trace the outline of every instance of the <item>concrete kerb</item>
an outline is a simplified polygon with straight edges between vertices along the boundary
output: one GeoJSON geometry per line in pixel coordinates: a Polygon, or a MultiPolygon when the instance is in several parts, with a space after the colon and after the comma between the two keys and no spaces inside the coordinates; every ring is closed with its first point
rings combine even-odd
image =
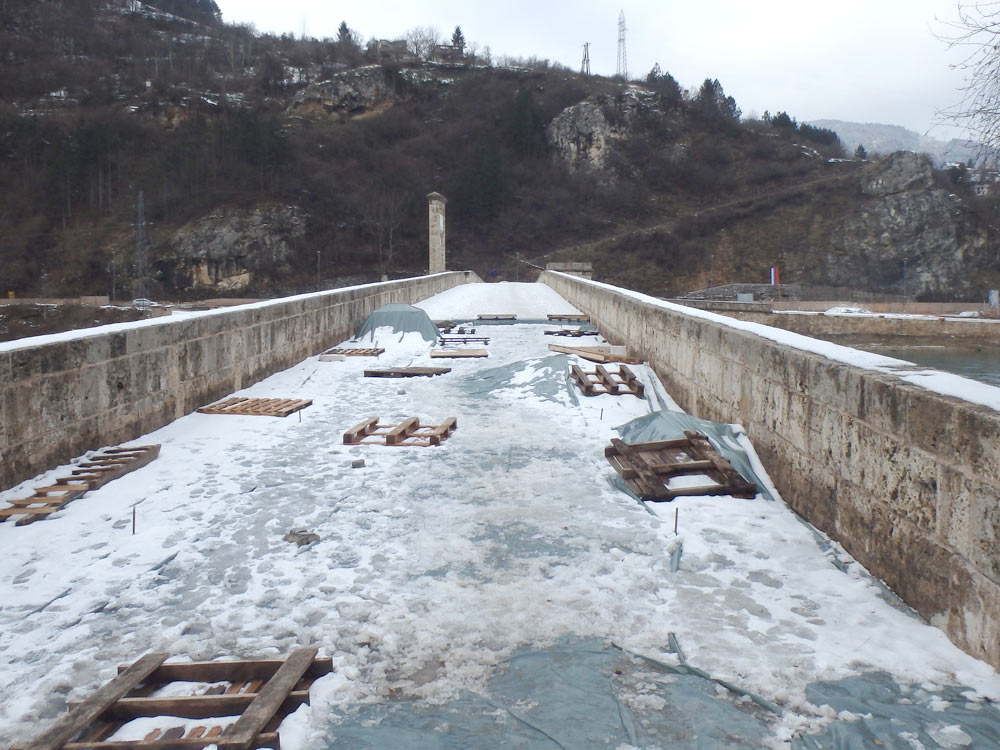
{"type": "Polygon", "coordinates": [[[958,646],[1000,668],[1000,440],[1000,412],[910,384],[893,375],[848,365],[711,320],[638,299],[628,292],[567,275],[545,271],[539,279],[591,317],[607,337],[647,359],[673,397],[692,414],[703,418],[744,424],[783,496],[800,515],[831,535],[929,621],[945,630],[958,646]]]}

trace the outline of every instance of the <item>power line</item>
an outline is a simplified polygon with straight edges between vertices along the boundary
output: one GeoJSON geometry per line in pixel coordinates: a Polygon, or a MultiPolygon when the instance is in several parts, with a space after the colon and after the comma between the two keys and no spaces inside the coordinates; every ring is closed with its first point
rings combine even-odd
{"type": "Polygon", "coordinates": [[[628,80],[626,46],[626,23],[623,9],[620,13],[618,23],[618,41],[617,64],[616,76],[628,80]]]}

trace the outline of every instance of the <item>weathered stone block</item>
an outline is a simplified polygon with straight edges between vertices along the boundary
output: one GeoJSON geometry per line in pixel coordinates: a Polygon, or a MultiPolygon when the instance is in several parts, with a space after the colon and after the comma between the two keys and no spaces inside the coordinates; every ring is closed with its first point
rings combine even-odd
{"type": "Polygon", "coordinates": [[[960,449],[959,443],[961,438],[958,432],[958,415],[955,408],[958,402],[949,400],[933,392],[914,387],[902,387],[906,403],[906,424],[904,433],[910,444],[933,455],[944,456],[957,453],[960,449]]]}

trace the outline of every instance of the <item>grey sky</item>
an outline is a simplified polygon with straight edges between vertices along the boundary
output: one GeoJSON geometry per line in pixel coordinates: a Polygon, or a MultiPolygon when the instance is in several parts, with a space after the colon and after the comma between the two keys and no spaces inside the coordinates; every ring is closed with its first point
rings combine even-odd
{"type": "Polygon", "coordinates": [[[898,124],[943,139],[955,134],[954,128],[936,125],[936,113],[960,100],[961,73],[948,67],[962,58],[932,34],[948,31],[943,22],[956,18],[956,0],[841,0],[834,4],[803,0],[716,0],[712,3],[578,0],[574,3],[517,0],[487,3],[452,0],[341,0],[216,0],[226,21],[253,23],[258,30],[333,37],[342,19],[363,37],[399,38],[413,26],[434,26],[446,37],[460,24],[467,41],[490,47],[493,54],[545,58],[579,69],[583,42],[590,42],[591,69],[595,74],[615,74],[619,10],[626,15],[629,76],[644,77],[656,62],[686,87],[697,87],[706,77],[717,78],[746,114],[785,111],[800,120],[831,119],[898,124]]]}

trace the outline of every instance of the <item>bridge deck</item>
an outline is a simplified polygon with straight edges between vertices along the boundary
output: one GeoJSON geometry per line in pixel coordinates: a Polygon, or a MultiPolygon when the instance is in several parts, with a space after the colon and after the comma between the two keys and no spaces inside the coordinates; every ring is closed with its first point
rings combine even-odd
{"type": "MultiPolygon", "coordinates": [[[[469,320],[498,309],[518,315],[518,323],[489,324],[489,359],[455,360],[448,375],[404,381],[364,378],[365,358],[321,363],[316,356],[234,395],[312,399],[313,406],[288,419],[191,414],[135,442],[162,444],[159,461],[98,490],[45,523],[0,533],[0,745],[28,740],[60,713],[60,697],[78,699],[108,679],[114,666],[150,651],[167,651],[200,660],[222,657],[262,658],[312,646],[333,658],[333,672],[313,686],[312,705],[287,719],[281,730],[284,750],[357,746],[357,738],[388,746],[424,747],[427,732],[459,745],[493,727],[493,747],[695,747],[682,732],[729,732],[717,747],[759,747],[832,722],[839,707],[815,708],[817,681],[859,679],[881,670],[899,685],[925,684],[908,699],[940,728],[954,725],[978,739],[962,718],[931,710],[950,683],[1000,698],[1000,683],[994,670],[957,650],[941,633],[887,602],[883,590],[841,551],[815,535],[780,502],[693,497],[646,508],[622,491],[603,453],[618,424],[670,403],[645,365],[631,368],[646,387],[646,398],[579,397],[567,374],[568,356],[546,350],[546,315],[578,313],[544,285],[492,284],[458,288],[423,303],[433,319],[469,320]],[[412,451],[341,443],[342,432],[373,414],[396,423],[414,415],[430,425],[453,415],[461,426],[441,445],[412,451]],[[292,528],[317,533],[321,541],[299,547],[281,539],[292,528]]],[[[428,366],[430,346],[423,339],[382,332],[380,367],[428,366]]]]}

